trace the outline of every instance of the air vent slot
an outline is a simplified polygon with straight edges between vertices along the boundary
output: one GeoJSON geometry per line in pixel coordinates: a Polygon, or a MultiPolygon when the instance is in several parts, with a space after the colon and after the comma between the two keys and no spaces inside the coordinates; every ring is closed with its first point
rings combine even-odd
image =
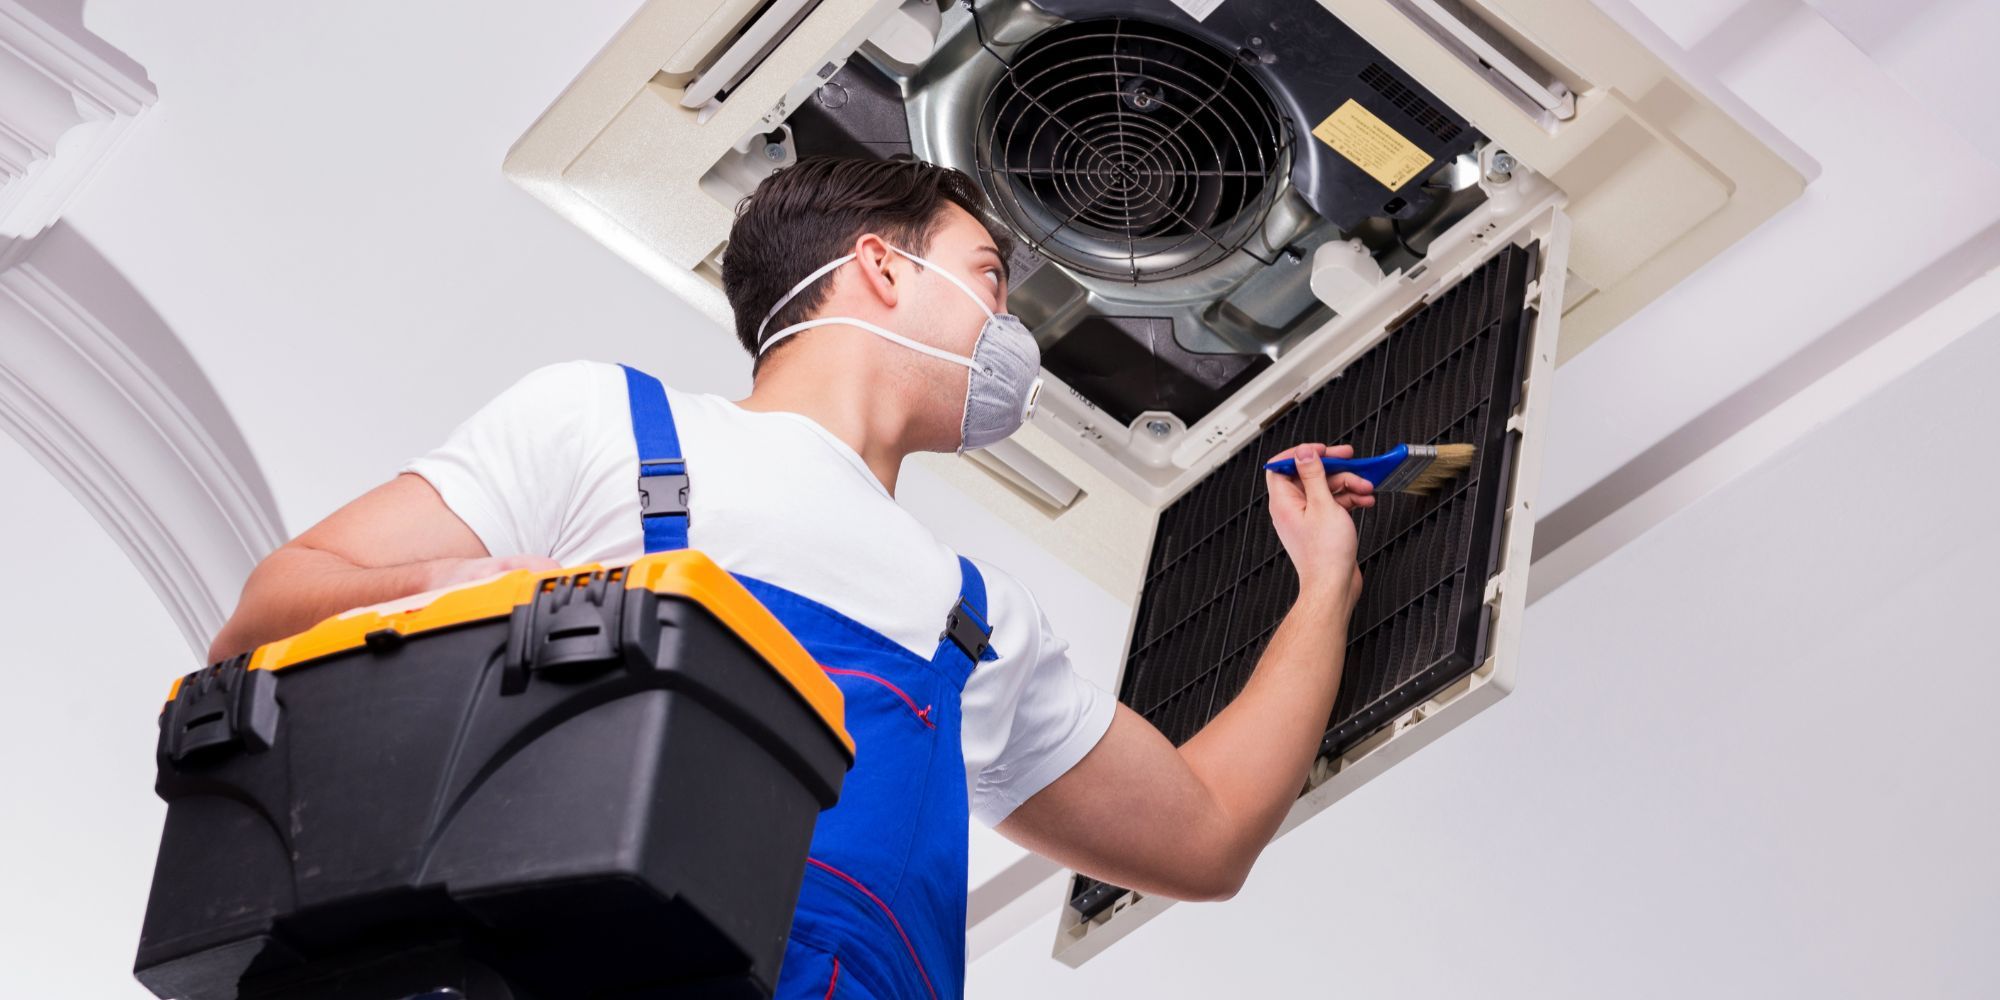
{"type": "MultiPolygon", "coordinates": [[[[1498,562],[1496,543],[1507,496],[1513,437],[1505,426],[1526,364],[1523,300],[1535,250],[1510,247],[1438,298],[1267,428],[1161,513],[1118,696],[1180,746],[1239,694],[1297,593],[1297,578],[1270,522],[1261,463],[1271,455],[1303,440],[1354,444],[1360,454],[1374,454],[1399,443],[1467,442],[1480,446],[1478,462],[1446,491],[1427,497],[1385,495],[1356,517],[1365,587],[1352,619],[1341,688],[1321,746],[1322,756],[1336,757],[1473,670],[1485,658],[1487,615],[1484,590],[1498,562]]],[[[1086,919],[1116,900],[1124,890],[1078,876],[1071,902],[1086,919]]]]}
{"type": "Polygon", "coordinates": [[[1461,134],[1461,128],[1447,116],[1405,85],[1377,63],[1371,63],[1358,75],[1361,80],[1421,125],[1441,142],[1449,143],[1461,134]]]}

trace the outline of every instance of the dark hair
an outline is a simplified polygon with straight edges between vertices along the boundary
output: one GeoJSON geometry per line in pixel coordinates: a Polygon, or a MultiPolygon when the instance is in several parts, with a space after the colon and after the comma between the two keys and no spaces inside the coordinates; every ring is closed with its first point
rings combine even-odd
{"type": "MultiPolygon", "coordinates": [[[[946,204],[957,204],[985,225],[1004,264],[1014,249],[1006,231],[989,220],[984,196],[969,174],[905,156],[885,160],[811,155],[773,173],[737,205],[722,264],[722,283],[733,312],[738,340],[756,358],[758,325],[779,298],[814,269],[845,254],[854,240],[870,231],[919,255],[928,253],[930,241],[942,222],[946,204]]],[[[764,327],[767,333],[806,319],[825,301],[831,282],[826,278],[801,291],[764,327]]]]}

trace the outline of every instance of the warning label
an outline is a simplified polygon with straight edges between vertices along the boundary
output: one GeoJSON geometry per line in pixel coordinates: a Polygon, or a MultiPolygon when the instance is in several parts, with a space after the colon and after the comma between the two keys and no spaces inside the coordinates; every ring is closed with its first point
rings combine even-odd
{"type": "Polygon", "coordinates": [[[1432,163],[1432,157],[1385,122],[1352,99],[1350,99],[1315,127],[1311,133],[1392,191],[1398,189],[1432,163]]]}

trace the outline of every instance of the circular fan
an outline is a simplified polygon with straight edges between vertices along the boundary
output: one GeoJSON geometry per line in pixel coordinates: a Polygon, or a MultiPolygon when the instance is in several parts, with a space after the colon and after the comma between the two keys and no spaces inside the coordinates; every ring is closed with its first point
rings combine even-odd
{"type": "Polygon", "coordinates": [[[1044,32],[1019,49],[984,104],[976,130],[975,164],[986,189],[1015,231],[1043,253],[1085,274],[1134,282],[1152,281],[1192,274],[1227,258],[1256,233],[1289,171],[1289,131],[1260,85],[1236,59],[1172,29],[1129,19],[1107,19],[1067,24],[1044,32]]]}

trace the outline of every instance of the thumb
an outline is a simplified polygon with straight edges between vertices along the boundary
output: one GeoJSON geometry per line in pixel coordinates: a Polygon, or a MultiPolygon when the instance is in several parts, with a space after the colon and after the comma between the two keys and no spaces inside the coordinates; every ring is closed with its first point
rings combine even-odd
{"type": "Polygon", "coordinates": [[[1317,509],[1326,504],[1334,502],[1326,480],[1326,474],[1320,460],[1326,449],[1322,444],[1304,444],[1295,449],[1296,467],[1300,487],[1304,493],[1309,509],[1317,509]]]}

